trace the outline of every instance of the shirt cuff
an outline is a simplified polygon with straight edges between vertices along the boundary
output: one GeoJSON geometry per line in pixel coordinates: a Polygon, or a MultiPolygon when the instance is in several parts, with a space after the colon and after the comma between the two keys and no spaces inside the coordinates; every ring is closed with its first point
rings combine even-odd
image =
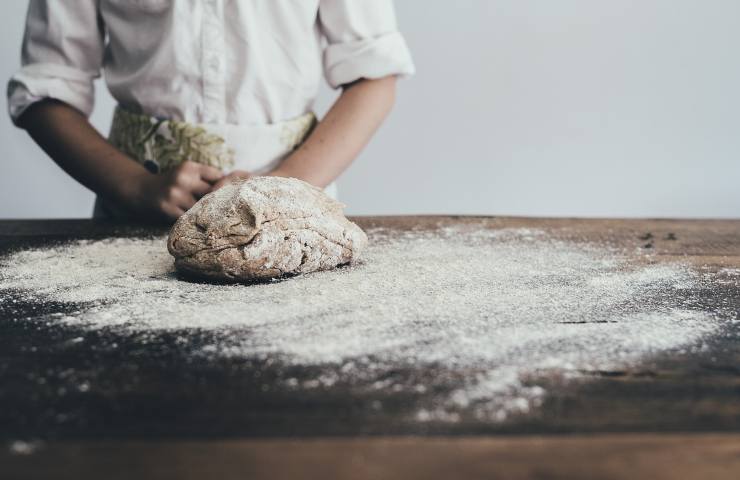
{"type": "Polygon", "coordinates": [[[59,100],[71,106],[87,116],[91,114],[94,102],[94,90],[93,81],[96,76],[70,67],[54,64],[31,64],[23,68],[10,79],[7,90],[9,114],[14,124],[17,124],[19,118],[29,107],[35,103],[48,98],[59,100]]]}
{"type": "Polygon", "coordinates": [[[330,44],[324,51],[324,68],[327,81],[333,89],[342,85],[347,84],[362,78],[375,79],[393,75],[412,75],[415,71],[410,52],[402,35],[396,31],[379,37],[349,42],[330,44]]]}

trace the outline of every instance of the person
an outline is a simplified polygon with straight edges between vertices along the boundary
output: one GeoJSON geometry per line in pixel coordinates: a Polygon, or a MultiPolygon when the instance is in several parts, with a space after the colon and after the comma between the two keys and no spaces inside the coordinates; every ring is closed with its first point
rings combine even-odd
{"type": "Polygon", "coordinates": [[[335,194],[334,181],[359,153],[386,117],[395,101],[396,77],[413,74],[415,68],[405,41],[397,28],[393,0],[30,0],[22,48],[22,67],[8,82],[9,116],[67,173],[97,194],[95,217],[177,219],[201,197],[227,183],[257,174],[296,177],[335,194]],[[102,74],[117,105],[107,140],[87,121],[94,104],[93,80],[102,74]],[[320,123],[311,111],[323,73],[329,85],[342,91],[320,123]]]}

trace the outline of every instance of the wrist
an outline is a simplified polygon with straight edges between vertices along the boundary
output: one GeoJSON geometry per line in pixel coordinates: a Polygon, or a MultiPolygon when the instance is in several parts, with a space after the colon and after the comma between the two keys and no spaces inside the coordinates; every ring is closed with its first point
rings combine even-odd
{"type": "MultiPolygon", "coordinates": [[[[149,182],[154,179],[154,175],[143,168],[130,168],[120,176],[111,193],[114,201],[134,208],[143,202],[141,200],[147,196],[149,182]]],[[[138,164],[132,164],[131,167],[138,167],[138,164]]]]}
{"type": "Polygon", "coordinates": [[[292,168],[290,164],[283,163],[265,175],[267,176],[275,176],[293,178],[298,179],[310,184],[324,188],[325,186],[314,176],[309,174],[308,172],[300,171],[298,169],[292,168]]]}
{"type": "Polygon", "coordinates": [[[293,177],[297,178],[295,174],[289,168],[285,168],[282,164],[274,169],[266,173],[265,176],[293,177]]]}

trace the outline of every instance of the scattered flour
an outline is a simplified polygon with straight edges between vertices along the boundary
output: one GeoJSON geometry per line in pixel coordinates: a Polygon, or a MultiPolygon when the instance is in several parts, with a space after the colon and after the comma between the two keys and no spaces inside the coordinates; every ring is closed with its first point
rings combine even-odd
{"type": "Polygon", "coordinates": [[[330,387],[337,383],[362,384],[371,389],[424,391],[431,386],[408,379],[400,383],[379,373],[398,367],[430,366],[461,380],[439,405],[419,405],[416,421],[457,420],[463,410],[487,420],[503,420],[513,413],[524,413],[540,404],[547,391],[531,381],[544,374],[571,377],[591,371],[625,368],[665,350],[691,347],[719,327],[715,317],[689,308],[680,298],[702,280],[690,268],[677,264],[648,265],[604,246],[569,243],[552,238],[542,231],[519,229],[492,230],[447,228],[432,232],[369,231],[370,245],[360,265],[257,285],[209,285],[177,280],[164,238],[79,241],[53,248],[18,251],[0,260],[0,287],[30,298],[91,304],[76,314],[55,320],[94,328],[120,328],[133,331],[196,329],[229,333],[201,350],[203,355],[280,360],[287,365],[322,366],[315,378],[283,378],[285,386],[299,388],[330,387]]]}
{"type": "Polygon", "coordinates": [[[32,441],[30,442],[17,440],[11,442],[8,446],[8,451],[13,455],[17,455],[21,456],[30,455],[38,451],[42,447],[42,443],[38,441],[32,441]]]}
{"type": "Polygon", "coordinates": [[[720,269],[719,274],[724,274],[730,276],[740,276],[740,269],[738,268],[722,268],[724,269],[720,269]]]}

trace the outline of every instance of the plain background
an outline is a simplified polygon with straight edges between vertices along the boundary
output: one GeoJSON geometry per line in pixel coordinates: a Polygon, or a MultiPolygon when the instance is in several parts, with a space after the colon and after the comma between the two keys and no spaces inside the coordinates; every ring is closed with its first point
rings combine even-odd
{"type": "MultiPolygon", "coordinates": [[[[340,196],[351,214],[447,213],[554,216],[740,217],[740,3],[736,0],[464,0],[397,0],[396,5],[401,29],[411,47],[418,70],[417,76],[401,82],[397,107],[370,146],[340,180],[340,196]]],[[[0,142],[4,152],[0,174],[0,218],[89,216],[94,196],[65,175],[5,116],[0,117],[0,142]]],[[[6,80],[17,67],[27,2],[16,1],[4,3],[0,47],[2,75],[6,80]]],[[[106,133],[114,104],[100,83],[93,123],[106,133]]],[[[332,100],[333,91],[322,93],[316,108],[321,113],[332,100]]]]}

